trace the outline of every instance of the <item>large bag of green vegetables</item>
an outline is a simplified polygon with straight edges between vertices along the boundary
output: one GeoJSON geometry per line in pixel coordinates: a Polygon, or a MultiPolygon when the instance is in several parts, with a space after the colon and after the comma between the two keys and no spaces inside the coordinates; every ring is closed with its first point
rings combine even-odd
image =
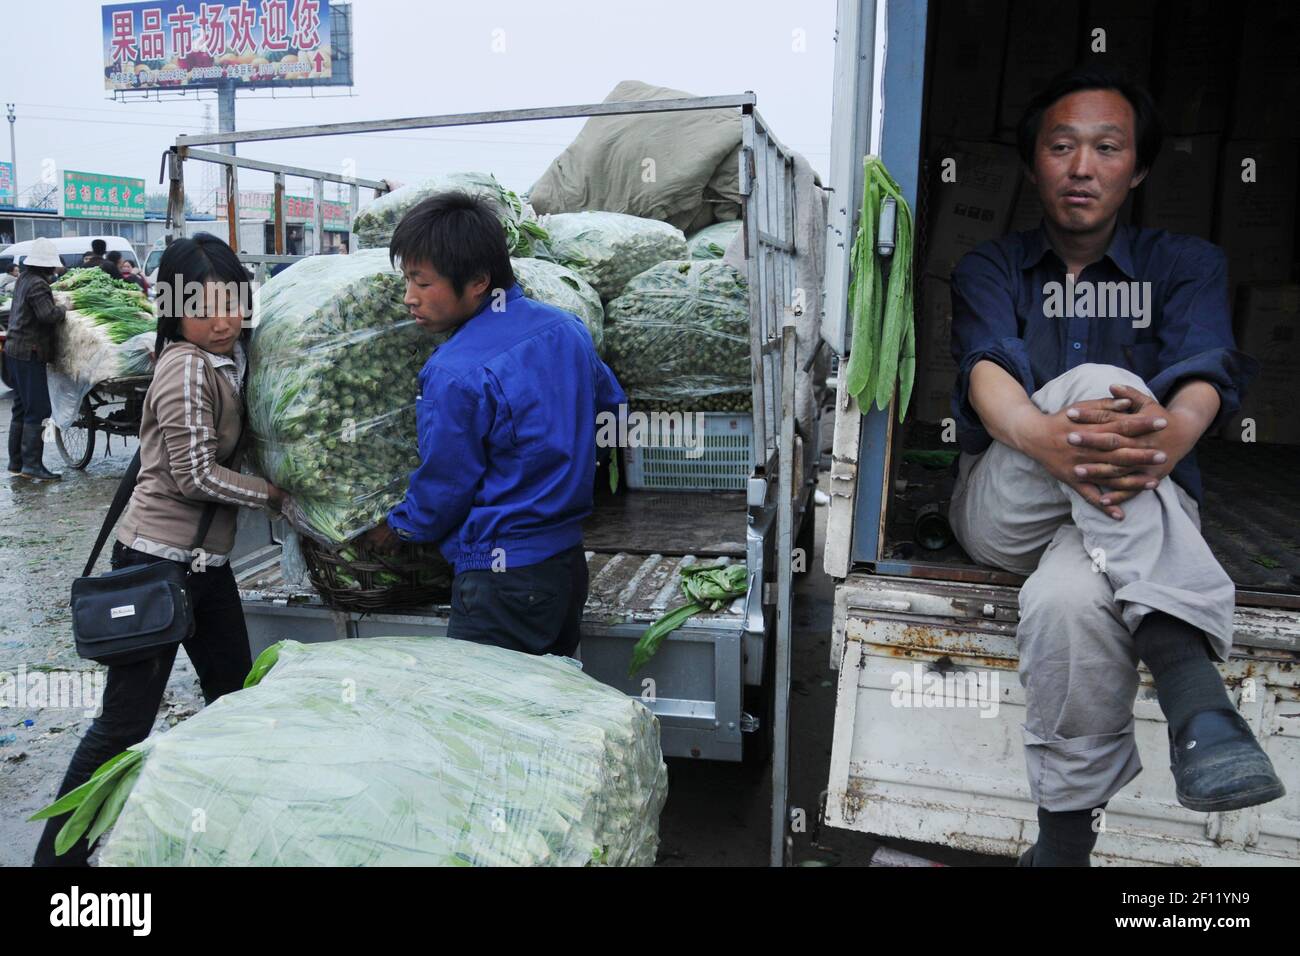
{"type": "Polygon", "coordinates": [[[544,216],[541,221],[550,236],[550,248],[558,261],[572,269],[589,282],[605,303],[619,296],[630,279],[659,262],[687,258],[686,236],[678,229],[661,221],[611,212],[585,211],[544,216]]]}
{"type": "Polygon", "coordinates": [[[693,259],[722,259],[729,245],[739,233],[742,227],[742,221],[722,222],[706,227],[688,238],[688,247],[689,257],[693,259]]]}
{"type": "Polygon", "coordinates": [[[59,844],[113,827],[99,860],[101,866],[652,865],[667,785],[656,717],[641,703],[585,675],[574,662],[442,638],[404,637],[308,644],[287,641],[260,655],[244,691],[225,696],[190,719],[131,748],[93,780],[42,813],[55,816],[76,807],[59,844]]]}
{"type": "Polygon", "coordinates": [[[113,279],[99,267],[71,271],[51,286],[57,298],[68,306],[67,320],[60,324],[53,367],[69,377],[94,383],[123,374],[118,346],[132,338],[156,330],[156,322],[151,303],[139,287],[131,283],[113,279]]]}
{"type": "Polygon", "coordinates": [[[605,332],[606,359],[636,408],[666,411],[720,411],[745,412],[752,409],[748,282],[740,272],[718,260],[663,261],[630,280],[623,295],[608,304],[605,332]]]}
{"type": "Polygon", "coordinates": [[[591,285],[570,269],[553,262],[532,258],[514,258],[512,264],[515,276],[525,296],[554,306],[577,315],[588,329],[598,354],[603,354],[604,309],[599,296],[591,285]]]}
{"type": "Polygon", "coordinates": [[[534,212],[514,192],[507,189],[490,174],[475,172],[457,172],[400,187],[379,197],[358,213],[353,222],[352,231],[357,248],[387,248],[397,226],[409,210],[424,200],[442,193],[456,191],[485,199],[497,213],[507,234],[507,242],[512,256],[548,256],[546,231],[537,221],[534,212]]]}
{"type": "Polygon", "coordinates": [[[419,372],[436,345],[447,337],[429,334],[418,326],[403,303],[404,282],[384,250],[373,249],[346,256],[308,257],[275,276],[261,287],[251,347],[248,410],[260,472],[292,495],[306,525],[298,529],[327,545],[341,544],[374,526],[404,497],[409,475],[419,464],[415,410],[419,372]]]}

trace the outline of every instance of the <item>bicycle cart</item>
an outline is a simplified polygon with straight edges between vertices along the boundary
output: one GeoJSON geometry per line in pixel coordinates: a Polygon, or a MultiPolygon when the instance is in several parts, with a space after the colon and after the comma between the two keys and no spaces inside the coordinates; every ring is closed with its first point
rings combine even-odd
{"type": "Polygon", "coordinates": [[[80,470],[88,465],[94,453],[97,433],[102,432],[107,436],[117,435],[138,437],[142,417],[144,396],[153,377],[147,375],[109,379],[98,383],[83,399],[79,416],[68,429],[56,428],[56,442],[59,453],[68,466],[80,470]]]}

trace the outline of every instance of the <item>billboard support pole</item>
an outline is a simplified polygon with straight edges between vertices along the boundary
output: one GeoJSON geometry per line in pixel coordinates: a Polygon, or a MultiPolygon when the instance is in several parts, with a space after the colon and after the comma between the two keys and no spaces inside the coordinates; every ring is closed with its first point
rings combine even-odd
{"type": "Polygon", "coordinates": [[[16,119],[14,103],[7,103],[7,118],[9,123],[11,148],[11,164],[12,168],[11,185],[14,196],[13,202],[16,207],[20,205],[18,195],[18,168],[16,160],[15,131],[16,119]]]}
{"type": "MultiPolygon", "coordinates": [[[[224,81],[218,89],[218,127],[220,132],[235,132],[235,114],[236,92],[232,81],[224,81]]],[[[236,154],[235,143],[225,143],[220,146],[220,151],[232,156],[236,154]]]]}

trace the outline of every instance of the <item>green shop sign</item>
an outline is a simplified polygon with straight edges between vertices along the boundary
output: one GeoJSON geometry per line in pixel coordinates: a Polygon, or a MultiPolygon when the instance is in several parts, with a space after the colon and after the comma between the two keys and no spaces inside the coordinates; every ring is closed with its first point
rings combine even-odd
{"type": "Polygon", "coordinates": [[[62,197],[65,217],[140,220],[145,219],[145,180],[76,171],[64,171],[62,197]]]}

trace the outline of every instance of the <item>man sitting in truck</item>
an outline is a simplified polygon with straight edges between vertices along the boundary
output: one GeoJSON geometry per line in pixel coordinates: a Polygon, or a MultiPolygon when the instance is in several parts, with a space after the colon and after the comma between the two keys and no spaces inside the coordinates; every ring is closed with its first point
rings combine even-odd
{"type": "Polygon", "coordinates": [[[391,238],[390,254],[407,279],[406,303],[417,324],[432,332],[450,332],[452,337],[436,349],[421,371],[417,418],[420,467],[412,474],[405,498],[363,542],[382,551],[395,547],[398,539],[437,543],[455,571],[448,636],[538,654],[573,655],[580,640],[579,627],[589,588],[581,521],[593,510],[597,413],[615,410],[628,400],[609,368],[597,357],[590,334],[576,315],[524,297],[513,273],[502,224],[485,201],[454,192],[426,199],[405,215],[391,238]]]}
{"type": "Polygon", "coordinates": [[[952,350],[960,371],[953,395],[961,457],[949,514],[955,534],[975,561],[1029,576],[1019,592],[1019,673],[1026,692],[1025,742],[1030,791],[1038,807],[1039,836],[1020,865],[1089,865],[1101,807],[1140,772],[1133,717],[1140,661],[1149,668],[1169,729],[1171,765],[1180,804],[1204,812],[1238,809],[1280,798],[1285,788],[1229,696],[1213,661],[1227,660],[1233,637],[1234,584],[1200,535],[1201,482],[1193,450],[1199,437],[1231,418],[1258,363],[1235,349],[1231,328],[1225,254],[1206,240],[1120,224],[1120,207],[1151,170],[1162,136],[1150,94],[1120,76],[1091,67],[1058,76],[1030,103],[1018,129],[1018,150],[1045,209],[1040,228],[984,243],[962,258],[952,275],[952,350]]]}

